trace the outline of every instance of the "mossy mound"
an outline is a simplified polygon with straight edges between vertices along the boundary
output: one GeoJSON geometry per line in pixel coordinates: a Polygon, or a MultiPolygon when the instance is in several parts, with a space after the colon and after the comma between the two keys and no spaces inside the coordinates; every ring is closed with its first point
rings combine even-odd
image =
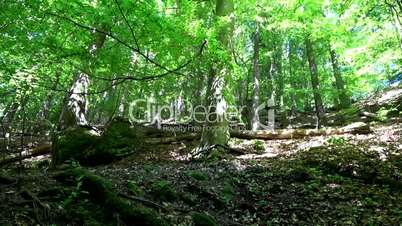
{"type": "Polygon", "coordinates": [[[63,182],[71,181],[71,178],[75,178],[80,184],[80,189],[86,192],[89,200],[103,208],[105,211],[119,214],[121,220],[127,225],[156,226],[169,225],[164,221],[163,221],[155,211],[140,205],[131,205],[125,200],[119,197],[117,193],[113,191],[112,186],[109,181],[107,181],[101,177],[94,174],[87,170],[80,168],[72,168],[74,169],[69,169],[55,176],[56,179],[63,182]]]}
{"type": "Polygon", "coordinates": [[[53,144],[52,159],[53,165],[58,165],[68,160],[74,160],[83,165],[91,165],[106,164],[138,151],[143,147],[143,139],[144,131],[136,127],[132,127],[130,123],[120,120],[114,120],[105,130],[103,133],[97,131],[93,128],[89,127],[79,127],[69,128],[58,133],[53,138],[53,144]]]}
{"type": "Polygon", "coordinates": [[[81,162],[85,162],[90,153],[95,149],[95,145],[99,142],[101,138],[99,134],[91,128],[83,127],[77,127],[73,128],[70,128],[58,133],[53,137],[52,158],[52,164],[56,165],[60,164],[70,159],[74,159],[81,162]]]}

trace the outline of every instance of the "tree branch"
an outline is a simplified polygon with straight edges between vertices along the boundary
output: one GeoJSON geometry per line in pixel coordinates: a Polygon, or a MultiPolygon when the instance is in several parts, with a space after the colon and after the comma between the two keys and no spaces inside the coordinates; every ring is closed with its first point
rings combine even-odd
{"type": "MultiPolygon", "coordinates": [[[[119,43],[137,53],[149,62],[158,67],[164,70],[169,74],[170,73],[180,75],[185,75],[179,72],[179,70],[180,70],[188,65],[194,61],[195,57],[192,58],[182,65],[174,69],[170,69],[164,66],[152,59],[146,54],[142,52],[137,48],[132,46],[115,35],[113,33],[104,31],[84,24],[79,23],[72,19],[71,18],[56,14],[52,12],[46,12],[46,14],[65,20],[83,29],[85,29],[89,31],[95,31],[99,33],[103,34],[113,39],[119,43]]],[[[202,50],[205,45],[205,40],[199,54],[202,53],[202,50]]]]}
{"type": "Polygon", "coordinates": [[[140,50],[140,47],[137,39],[134,33],[133,29],[129,23],[119,4],[117,0],[114,0],[114,1],[118,8],[125,22],[129,28],[137,49],[140,50]]]}

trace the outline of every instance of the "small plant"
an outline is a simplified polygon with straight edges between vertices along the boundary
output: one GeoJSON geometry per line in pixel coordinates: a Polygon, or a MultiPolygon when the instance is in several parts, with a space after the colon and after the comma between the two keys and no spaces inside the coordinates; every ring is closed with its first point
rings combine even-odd
{"type": "Polygon", "coordinates": [[[170,182],[164,180],[160,180],[162,181],[155,182],[152,187],[153,194],[158,198],[162,200],[163,201],[174,201],[177,197],[177,195],[175,191],[174,191],[170,182]]]}
{"type": "Polygon", "coordinates": [[[346,143],[346,142],[345,138],[341,137],[332,136],[334,137],[330,137],[327,141],[328,144],[329,142],[329,144],[338,146],[345,145],[346,143]]]}
{"type": "Polygon", "coordinates": [[[135,181],[128,181],[128,185],[127,186],[130,192],[135,195],[138,196],[142,196],[144,193],[144,191],[140,188],[135,181]]]}
{"type": "Polygon", "coordinates": [[[222,155],[220,151],[216,149],[215,149],[211,151],[208,157],[208,160],[212,162],[214,162],[218,161],[222,158],[221,154],[222,155]]]}
{"type": "Polygon", "coordinates": [[[222,192],[223,196],[223,198],[227,203],[231,201],[233,198],[235,194],[235,190],[233,186],[228,182],[225,182],[222,192]]]}
{"type": "Polygon", "coordinates": [[[263,141],[257,140],[254,142],[254,148],[257,153],[261,153],[265,150],[264,143],[263,141]]]}
{"type": "Polygon", "coordinates": [[[79,176],[81,177],[77,177],[76,180],[77,184],[74,189],[68,197],[64,200],[63,204],[64,208],[66,208],[71,205],[71,204],[80,194],[84,193],[86,193],[82,191],[81,188],[83,181],[83,177],[85,176],[79,176]]]}
{"type": "Polygon", "coordinates": [[[66,163],[72,168],[79,168],[80,167],[80,163],[77,161],[73,159],[71,160],[67,160],[66,163]]]}

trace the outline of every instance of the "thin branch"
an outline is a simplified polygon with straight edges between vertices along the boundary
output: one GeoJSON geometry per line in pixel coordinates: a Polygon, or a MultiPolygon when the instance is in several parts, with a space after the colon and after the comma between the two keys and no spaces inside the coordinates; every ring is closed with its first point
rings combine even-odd
{"type": "Polygon", "coordinates": [[[0,31],[6,28],[9,24],[7,23],[1,26],[0,27],[0,31]]]}
{"type": "Polygon", "coordinates": [[[125,22],[129,28],[137,49],[140,50],[140,47],[137,39],[134,33],[134,31],[127,19],[124,13],[117,0],[114,0],[114,1],[118,8],[125,22]]]}
{"type": "MultiPolygon", "coordinates": [[[[72,19],[67,17],[56,14],[51,12],[47,12],[47,14],[67,21],[81,28],[91,31],[95,31],[99,33],[103,34],[113,39],[119,43],[137,53],[149,62],[158,67],[164,70],[169,73],[180,75],[185,75],[181,73],[178,71],[191,63],[195,59],[193,58],[191,59],[187,61],[187,62],[180,66],[175,69],[170,69],[164,66],[152,59],[144,53],[139,50],[139,49],[132,46],[126,42],[123,41],[118,37],[110,32],[106,32],[102,30],[83,24],[79,23],[72,19]]],[[[200,52],[201,53],[204,46],[205,41],[200,52]]]]}

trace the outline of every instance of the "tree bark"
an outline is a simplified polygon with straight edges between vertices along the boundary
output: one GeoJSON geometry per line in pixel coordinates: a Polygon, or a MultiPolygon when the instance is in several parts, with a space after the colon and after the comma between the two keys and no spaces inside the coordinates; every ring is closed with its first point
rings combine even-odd
{"type": "Polygon", "coordinates": [[[311,78],[311,82],[313,90],[315,106],[315,108],[317,119],[317,127],[320,127],[320,124],[323,122],[324,118],[324,109],[321,96],[320,93],[320,88],[319,84],[318,71],[315,59],[313,47],[311,40],[308,38],[306,38],[305,41],[306,48],[306,52],[308,59],[310,71],[311,78]]]}
{"type": "Polygon", "coordinates": [[[272,73],[273,77],[275,80],[277,85],[276,88],[275,97],[276,105],[279,108],[283,106],[284,102],[283,97],[284,99],[283,93],[284,95],[284,80],[282,66],[282,45],[281,41],[277,41],[279,42],[276,42],[276,47],[274,48],[274,52],[272,68],[272,73]]]}
{"type": "MultiPolygon", "coordinates": [[[[290,80],[291,85],[291,89],[292,88],[290,96],[291,96],[291,114],[290,112],[291,117],[289,118],[293,119],[296,115],[297,109],[296,91],[297,87],[296,82],[295,75],[293,75],[293,67],[294,59],[293,61],[294,48],[293,44],[294,45],[292,41],[289,41],[289,56],[288,54],[289,62],[289,76],[294,78],[290,80]]],[[[290,124],[292,123],[291,121],[290,124]]]]}
{"type": "Polygon", "coordinates": [[[330,46],[329,47],[329,52],[330,54],[334,77],[335,79],[335,83],[337,91],[339,103],[340,104],[339,108],[346,108],[350,106],[351,102],[350,103],[350,98],[347,93],[347,91],[345,88],[345,83],[342,77],[339,66],[338,58],[335,50],[330,46]]]}
{"type": "Polygon", "coordinates": [[[385,2],[389,8],[391,15],[392,19],[394,19],[394,24],[396,31],[400,49],[402,52],[402,21],[400,17],[400,16],[402,13],[402,3],[398,0],[396,2],[398,6],[394,5],[394,4],[387,1],[385,1],[385,2]],[[399,11],[398,9],[399,7],[399,11]]]}
{"type": "MultiPolygon", "coordinates": [[[[17,102],[13,102],[10,106],[11,107],[7,108],[5,115],[2,118],[2,123],[6,125],[6,127],[11,124],[15,116],[17,111],[20,106],[21,105],[17,102]]],[[[23,104],[22,102],[21,104],[23,104]]]]}
{"type": "MultiPolygon", "coordinates": [[[[206,150],[210,149],[211,146],[218,145],[226,146],[229,139],[229,127],[226,116],[226,102],[224,98],[223,91],[225,84],[224,76],[229,74],[228,68],[223,63],[218,61],[214,62],[210,70],[207,94],[208,114],[206,118],[199,146],[193,151],[193,157],[197,158],[204,154],[206,150]]],[[[231,22],[219,26],[217,31],[219,44],[223,49],[227,49],[233,28],[231,22]]],[[[216,0],[216,13],[215,15],[218,20],[221,17],[229,16],[233,12],[234,8],[233,0],[216,0]]]]}
{"type": "Polygon", "coordinates": [[[252,111],[252,122],[251,120],[252,130],[254,131],[258,130],[260,127],[259,110],[258,108],[260,104],[260,76],[261,78],[260,61],[259,59],[260,55],[260,30],[258,22],[257,21],[256,30],[256,31],[254,35],[254,50],[253,77],[253,90],[252,111]]]}
{"type": "MultiPolygon", "coordinates": [[[[87,115],[88,105],[87,96],[89,85],[89,74],[88,74],[91,70],[92,65],[97,53],[103,46],[106,39],[106,33],[93,32],[93,40],[92,44],[88,47],[88,54],[89,62],[84,62],[84,71],[78,71],[69,92],[65,97],[62,112],[59,119],[59,130],[63,130],[67,128],[79,125],[82,126],[88,125],[87,115]]],[[[102,30],[106,29],[103,25],[102,30]]]]}

